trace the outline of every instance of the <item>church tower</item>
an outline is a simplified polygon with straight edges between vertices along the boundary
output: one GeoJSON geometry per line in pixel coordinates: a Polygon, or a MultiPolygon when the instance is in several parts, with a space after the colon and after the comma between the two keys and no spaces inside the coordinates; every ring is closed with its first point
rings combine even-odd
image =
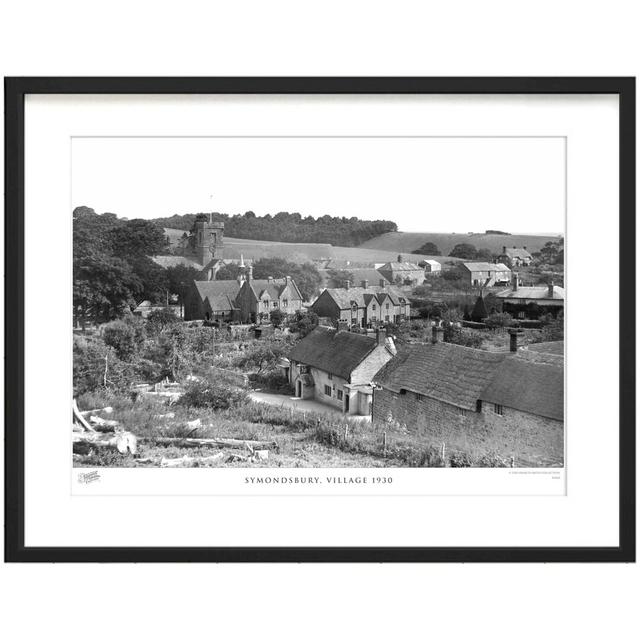
{"type": "Polygon", "coordinates": [[[224,222],[213,222],[212,214],[209,214],[209,221],[200,220],[195,223],[195,245],[194,247],[197,261],[203,266],[207,265],[213,258],[221,259],[223,254],[223,246],[224,226],[224,222]]]}

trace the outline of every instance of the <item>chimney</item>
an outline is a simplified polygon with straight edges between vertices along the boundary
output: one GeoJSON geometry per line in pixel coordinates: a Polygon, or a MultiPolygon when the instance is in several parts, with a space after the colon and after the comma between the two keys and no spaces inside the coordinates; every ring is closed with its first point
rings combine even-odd
{"type": "Polygon", "coordinates": [[[350,282],[349,280],[345,280],[344,283],[344,288],[348,290],[350,289],[350,282]]]}
{"type": "Polygon", "coordinates": [[[400,253],[397,257],[397,262],[399,263],[403,262],[402,256],[400,253]]]}
{"type": "Polygon", "coordinates": [[[209,214],[209,224],[213,224],[213,214],[211,211],[209,214]]]}
{"type": "Polygon", "coordinates": [[[253,266],[251,265],[249,265],[247,272],[247,281],[249,281],[249,282],[253,280],[253,266]]]}
{"type": "Polygon", "coordinates": [[[432,326],[432,343],[435,344],[439,342],[442,342],[443,340],[444,329],[440,327],[436,326],[432,326]]]}
{"type": "Polygon", "coordinates": [[[525,250],[526,252],[527,248],[526,246],[525,246],[523,246],[523,250],[525,250]]]}
{"type": "Polygon", "coordinates": [[[517,291],[518,289],[518,273],[516,272],[514,272],[512,276],[512,287],[513,291],[517,291]]]}
{"type": "Polygon", "coordinates": [[[554,294],[554,284],[552,279],[548,285],[548,296],[549,298],[553,298],[554,294]]]}
{"type": "Polygon", "coordinates": [[[506,254],[506,246],[503,246],[502,249],[502,253],[505,254],[506,254]]]}
{"type": "Polygon", "coordinates": [[[518,351],[518,345],[519,337],[525,333],[519,329],[509,329],[510,341],[510,352],[514,353],[518,351]]]}
{"type": "Polygon", "coordinates": [[[268,276],[267,280],[269,285],[273,283],[273,278],[272,276],[268,276]]]}
{"type": "Polygon", "coordinates": [[[384,288],[386,283],[386,280],[384,279],[380,279],[379,282],[379,286],[382,288],[384,288]]]}
{"type": "Polygon", "coordinates": [[[362,280],[361,282],[362,288],[367,289],[368,287],[368,280],[362,280]]]}

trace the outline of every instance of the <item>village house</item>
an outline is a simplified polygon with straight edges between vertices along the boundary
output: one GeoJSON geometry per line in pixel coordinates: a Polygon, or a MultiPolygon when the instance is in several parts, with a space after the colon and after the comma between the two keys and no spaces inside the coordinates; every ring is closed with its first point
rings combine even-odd
{"type": "Polygon", "coordinates": [[[520,330],[510,330],[510,349],[505,352],[493,352],[441,342],[441,328],[433,327],[434,337],[430,344],[414,344],[404,348],[374,376],[373,423],[378,429],[391,430],[396,425],[420,437],[426,445],[441,447],[444,442],[455,449],[455,443],[463,443],[479,455],[499,454],[507,458],[511,456],[531,465],[561,465],[563,461],[564,389],[563,347],[553,342],[551,348],[519,348],[520,330]]]}
{"type": "Polygon", "coordinates": [[[289,367],[287,374],[296,396],[305,399],[314,399],[330,405],[348,414],[370,415],[372,395],[372,378],[387,362],[391,360],[396,352],[392,338],[386,336],[386,332],[379,330],[373,336],[320,326],[297,343],[289,356],[289,367]]]}
{"type": "Polygon", "coordinates": [[[388,262],[377,268],[377,271],[390,282],[394,284],[416,286],[424,283],[425,269],[420,267],[416,264],[404,261],[402,255],[398,255],[396,262],[388,262]]]}
{"type": "Polygon", "coordinates": [[[440,262],[430,259],[428,259],[421,262],[421,266],[424,262],[424,272],[428,274],[433,273],[440,273],[442,270],[442,266],[440,262]]]}
{"type": "Polygon", "coordinates": [[[281,311],[285,316],[294,314],[303,308],[303,297],[293,279],[289,276],[279,279],[270,277],[266,279],[254,280],[252,274],[253,268],[249,266],[246,277],[242,283],[235,301],[239,310],[239,318],[241,322],[259,323],[269,320],[270,313],[275,310],[281,311]]]}
{"type": "Polygon", "coordinates": [[[242,282],[237,280],[220,280],[204,281],[194,280],[191,284],[184,297],[184,320],[193,320],[234,322],[239,320],[239,308],[235,301],[241,287],[242,282]]]}
{"type": "Polygon", "coordinates": [[[500,263],[496,264],[484,262],[465,262],[460,265],[461,272],[464,280],[470,287],[478,287],[476,286],[487,287],[498,286],[508,284],[511,279],[511,270],[503,264],[500,263]]]}
{"type": "Polygon", "coordinates": [[[552,283],[540,286],[520,286],[518,274],[513,274],[511,287],[495,294],[495,300],[501,304],[502,311],[509,313],[512,317],[522,319],[537,319],[540,315],[549,313],[556,316],[564,309],[564,302],[565,292],[563,287],[556,286],[552,283]]]}
{"type": "Polygon", "coordinates": [[[352,329],[360,329],[373,328],[385,323],[399,323],[410,318],[410,302],[403,292],[396,287],[388,285],[386,279],[380,279],[378,286],[370,286],[368,281],[364,280],[359,287],[352,287],[347,280],[344,288],[331,288],[325,289],[309,309],[321,317],[329,318],[337,324],[342,322],[352,329]]]}
{"type": "Polygon", "coordinates": [[[509,264],[513,267],[528,266],[533,262],[533,256],[527,250],[526,245],[521,248],[514,247],[510,248],[503,246],[502,248],[502,252],[498,257],[497,261],[509,264]]]}
{"type": "Polygon", "coordinates": [[[251,323],[259,323],[269,320],[270,313],[276,309],[281,311],[285,316],[292,315],[297,311],[302,309],[303,298],[292,277],[259,279],[253,279],[253,268],[250,264],[245,273],[241,275],[235,280],[194,281],[185,296],[185,320],[202,319],[208,321],[216,321],[251,323]]]}

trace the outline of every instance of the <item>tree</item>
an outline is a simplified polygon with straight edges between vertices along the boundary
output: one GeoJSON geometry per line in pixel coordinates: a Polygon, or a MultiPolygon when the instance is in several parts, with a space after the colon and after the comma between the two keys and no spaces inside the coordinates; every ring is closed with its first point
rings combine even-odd
{"type": "Polygon", "coordinates": [[[478,250],[476,254],[474,259],[481,261],[488,262],[492,262],[494,257],[492,253],[489,249],[484,248],[478,250]]]}
{"type": "Polygon", "coordinates": [[[471,260],[475,259],[477,254],[477,250],[473,245],[465,243],[459,243],[461,244],[456,244],[449,254],[450,257],[454,257],[471,260]]]}
{"type": "Polygon", "coordinates": [[[116,256],[126,259],[129,259],[134,256],[151,256],[159,254],[165,249],[165,236],[163,228],[150,221],[141,219],[133,219],[119,224],[112,229],[113,243],[113,251],[116,256]]]}
{"type": "Polygon", "coordinates": [[[265,279],[269,277],[282,278],[289,276],[293,278],[304,299],[308,301],[311,297],[315,296],[322,282],[322,278],[317,269],[312,263],[307,263],[300,265],[290,262],[282,258],[261,258],[253,263],[253,277],[257,279],[265,279]]]}
{"type": "Polygon", "coordinates": [[[346,270],[332,269],[327,269],[327,286],[330,288],[343,288],[345,281],[349,281],[352,286],[354,283],[354,274],[346,270]]]}
{"type": "Polygon", "coordinates": [[[184,304],[184,300],[188,290],[198,274],[198,270],[193,267],[180,264],[166,269],[167,281],[169,293],[178,295],[181,306],[184,304]]]}
{"type": "Polygon", "coordinates": [[[305,313],[299,310],[298,309],[289,324],[291,330],[299,333],[301,338],[305,337],[309,333],[318,326],[319,320],[317,315],[312,310],[305,313]]]}
{"type": "Polygon", "coordinates": [[[280,327],[283,321],[285,314],[279,309],[273,309],[270,313],[269,317],[272,324],[276,328],[280,327]]]}
{"type": "Polygon", "coordinates": [[[426,242],[420,247],[412,251],[413,254],[432,255],[436,256],[441,255],[437,245],[432,242],[426,242]]]}
{"type": "Polygon", "coordinates": [[[216,274],[216,280],[236,280],[241,273],[242,275],[243,269],[239,264],[235,263],[229,263],[220,267],[216,274]]]}

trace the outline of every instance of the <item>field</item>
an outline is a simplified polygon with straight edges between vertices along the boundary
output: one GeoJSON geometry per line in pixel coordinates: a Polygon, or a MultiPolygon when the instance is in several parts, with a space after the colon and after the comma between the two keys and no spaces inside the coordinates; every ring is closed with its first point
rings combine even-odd
{"type": "Polygon", "coordinates": [[[448,255],[456,244],[465,243],[472,244],[478,249],[487,249],[496,254],[501,252],[503,246],[512,247],[521,247],[526,246],[529,252],[537,252],[547,241],[556,241],[559,236],[527,235],[510,235],[475,233],[464,234],[450,233],[415,233],[391,232],[372,239],[364,243],[358,248],[363,249],[410,253],[427,242],[433,242],[443,254],[448,255]]]}
{"type": "MultiPolygon", "coordinates": [[[[238,259],[242,256],[247,259],[256,260],[262,258],[282,257],[292,262],[299,263],[333,259],[343,261],[349,261],[358,265],[369,266],[375,263],[383,263],[397,260],[398,252],[394,250],[387,250],[383,248],[355,247],[341,247],[328,244],[300,243],[285,243],[225,237],[224,242],[224,257],[230,259],[238,259]]],[[[423,259],[429,258],[441,261],[452,261],[457,259],[443,256],[411,255],[403,255],[404,259],[416,262],[423,259]]],[[[165,232],[173,243],[177,242],[184,232],[180,230],[165,228],[165,232]]]]}

